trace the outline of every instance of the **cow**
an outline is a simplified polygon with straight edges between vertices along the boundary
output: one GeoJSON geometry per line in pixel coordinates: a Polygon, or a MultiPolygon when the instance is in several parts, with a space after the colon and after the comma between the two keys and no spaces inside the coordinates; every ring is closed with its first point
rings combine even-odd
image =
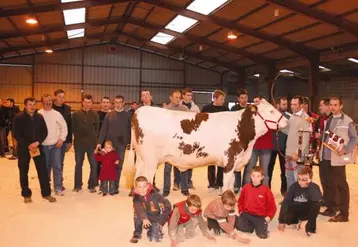
{"type": "Polygon", "coordinates": [[[200,113],[176,111],[147,106],[142,107],[133,114],[132,125],[131,150],[133,147],[137,155],[137,160],[135,166],[135,177],[144,176],[151,181],[156,171],[158,165],[166,162],[176,167],[181,171],[198,167],[213,165],[224,167],[224,181],[223,190],[233,189],[234,183],[234,171],[239,171],[246,165],[251,156],[253,147],[256,139],[265,134],[269,128],[275,130],[286,127],[287,123],[287,119],[276,109],[263,98],[258,105],[251,105],[243,110],[234,112],[200,113]]]}

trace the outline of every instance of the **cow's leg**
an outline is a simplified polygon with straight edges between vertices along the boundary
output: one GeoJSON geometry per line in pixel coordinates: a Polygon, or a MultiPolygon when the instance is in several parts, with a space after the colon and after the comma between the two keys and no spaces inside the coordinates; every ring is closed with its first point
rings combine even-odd
{"type": "Polygon", "coordinates": [[[227,190],[231,190],[234,191],[234,183],[235,179],[234,172],[234,168],[227,172],[224,172],[223,185],[223,192],[227,190]]]}

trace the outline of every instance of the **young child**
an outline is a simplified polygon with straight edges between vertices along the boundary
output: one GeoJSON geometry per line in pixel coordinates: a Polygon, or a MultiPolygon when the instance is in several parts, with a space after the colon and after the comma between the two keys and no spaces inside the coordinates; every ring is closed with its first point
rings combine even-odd
{"type": "Polygon", "coordinates": [[[236,221],[235,225],[237,230],[244,232],[248,232],[252,233],[255,229],[256,234],[259,238],[266,239],[268,236],[268,224],[272,219],[276,212],[276,206],[274,198],[270,188],[262,184],[264,177],[264,173],[262,167],[257,166],[252,169],[251,174],[251,183],[244,186],[241,192],[238,202],[238,209],[240,214],[236,221]]]}
{"type": "Polygon", "coordinates": [[[309,236],[316,232],[316,219],[318,215],[320,207],[320,202],[322,195],[320,189],[318,185],[312,182],[313,173],[311,168],[305,166],[299,171],[298,176],[298,181],[291,185],[289,189],[287,194],[283,200],[279,216],[279,224],[278,229],[283,232],[285,228],[285,224],[289,225],[292,224],[298,224],[298,229],[300,229],[300,223],[304,220],[308,220],[308,221],[305,227],[305,233],[309,236]]]}
{"type": "Polygon", "coordinates": [[[98,149],[95,150],[95,157],[96,161],[101,162],[102,166],[99,177],[100,182],[101,180],[100,189],[103,194],[105,197],[108,193],[113,196],[115,193],[115,183],[117,175],[116,167],[119,163],[119,159],[120,159],[119,155],[114,151],[112,142],[110,141],[106,141],[102,150],[98,149]]]}
{"type": "Polygon", "coordinates": [[[141,176],[135,179],[135,187],[133,191],[134,221],[135,230],[134,231],[133,236],[130,241],[132,243],[137,243],[140,238],[141,240],[142,231],[143,227],[148,230],[147,234],[149,241],[155,240],[157,242],[161,242],[163,236],[162,229],[164,225],[168,220],[171,209],[171,203],[163,196],[154,190],[152,185],[148,182],[147,178],[141,176]]]}
{"type": "Polygon", "coordinates": [[[193,194],[188,196],[187,200],[175,204],[170,216],[168,224],[169,232],[169,236],[171,239],[171,247],[176,247],[180,242],[184,242],[185,239],[189,239],[195,237],[195,232],[196,226],[199,226],[204,236],[211,240],[216,240],[208,231],[207,224],[204,219],[202,215],[201,204],[201,200],[199,196],[193,194]]]}
{"type": "Polygon", "coordinates": [[[221,198],[217,198],[210,202],[204,211],[204,215],[207,219],[207,222],[209,230],[213,229],[213,230],[216,235],[220,235],[223,232],[228,234],[228,236],[242,243],[248,244],[250,241],[249,239],[241,237],[235,232],[235,221],[236,217],[235,212],[236,199],[235,195],[231,190],[227,190],[222,194],[221,198]]]}

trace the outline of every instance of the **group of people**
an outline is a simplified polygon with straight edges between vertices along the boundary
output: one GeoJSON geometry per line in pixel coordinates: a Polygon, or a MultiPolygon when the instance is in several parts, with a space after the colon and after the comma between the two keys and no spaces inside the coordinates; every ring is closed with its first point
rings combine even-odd
{"type": "MultiPolygon", "coordinates": [[[[193,237],[195,227],[199,226],[205,236],[214,241],[215,237],[208,231],[212,229],[216,235],[225,232],[231,237],[245,243],[249,241],[235,233],[234,229],[245,232],[255,232],[261,238],[268,238],[267,225],[276,214],[276,204],[270,188],[275,164],[278,156],[281,170],[281,193],[284,197],[279,216],[279,230],[284,231],[286,224],[299,224],[303,220],[308,220],[305,230],[308,236],[316,232],[316,219],[322,205],[328,207],[320,214],[331,217],[330,222],[347,222],[349,218],[349,188],[346,178],[345,166],[353,160],[345,161],[341,156],[353,155],[357,142],[357,135],[353,120],[343,113],[343,103],[340,97],[323,98],[319,104],[320,115],[310,112],[308,97],[294,96],[290,101],[291,114],[288,110],[288,100],[284,97],[275,99],[275,106],[288,120],[288,127],[278,130],[270,130],[255,142],[251,158],[243,172],[235,172],[235,181],[234,192],[222,191],[223,181],[223,168],[213,165],[208,167],[208,186],[209,192],[217,191],[221,197],[211,202],[204,211],[207,222],[202,217],[200,196],[189,193],[189,189],[195,190],[192,179],[192,170],[181,172],[174,166],[174,183],[173,190],[179,190],[188,200],[174,204],[174,209],[166,198],[171,191],[171,164],[165,164],[163,190],[161,195],[154,181],[152,186],[145,177],[138,177],[131,193],[133,197],[135,230],[131,242],[136,243],[141,237],[143,227],[148,229],[148,240],[160,241],[163,237],[162,226],[167,222],[173,247],[186,238],[193,237]],[[324,142],[328,140],[328,131],[332,131],[344,139],[344,147],[338,152],[333,152],[325,146],[321,146],[319,172],[323,193],[322,198],[319,186],[312,182],[312,170],[298,162],[317,141],[324,142]],[[307,130],[300,140],[297,132],[307,130]],[[238,208],[239,216],[234,215],[236,203],[238,208]],[[302,152],[298,152],[297,146],[301,146],[302,152]],[[235,195],[240,193],[238,201],[235,195]]],[[[125,110],[125,100],[123,96],[115,96],[112,103],[110,98],[104,96],[101,100],[101,110],[93,111],[93,97],[88,94],[83,95],[81,109],[71,114],[71,106],[65,104],[65,92],[60,89],[55,91],[54,95],[46,94],[41,97],[42,109],[36,110],[36,98],[29,97],[24,100],[24,110],[12,118],[10,130],[16,144],[20,175],[21,193],[26,204],[32,202],[28,181],[29,161],[33,158],[37,171],[43,198],[53,203],[57,199],[51,196],[51,181],[56,196],[64,196],[63,175],[65,153],[74,145],[75,161],[74,192],[78,192],[83,188],[82,170],[85,154],[90,165],[90,172],[87,187],[91,193],[97,192],[96,186],[100,185],[99,193],[104,196],[118,194],[125,150],[131,139],[131,119],[134,112],[141,106],[154,106],[150,90],[141,90],[141,104],[133,103],[129,110],[125,110]]],[[[169,94],[170,103],[164,106],[167,110],[201,112],[193,100],[193,91],[187,88],[183,90],[174,90],[169,94]]],[[[202,112],[211,113],[230,110],[225,105],[226,93],[217,89],[213,95],[213,102],[203,107],[202,112]]],[[[248,92],[243,89],[238,92],[238,103],[230,111],[244,110],[248,105],[248,92]]],[[[254,96],[254,104],[260,104],[261,96],[254,96]]]]}

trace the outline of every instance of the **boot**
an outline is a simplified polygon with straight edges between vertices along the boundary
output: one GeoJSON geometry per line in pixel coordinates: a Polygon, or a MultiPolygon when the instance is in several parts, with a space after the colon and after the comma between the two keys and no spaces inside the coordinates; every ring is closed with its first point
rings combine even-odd
{"type": "Polygon", "coordinates": [[[24,199],[24,203],[27,204],[28,203],[32,203],[33,202],[31,198],[32,197],[25,197],[24,199]]]}
{"type": "Polygon", "coordinates": [[[56,198],[55,198],[51,196],[42,197],[44,198],[44,199],[49,201],[49,202],[53,203],[57,201],[56,198]]]}

